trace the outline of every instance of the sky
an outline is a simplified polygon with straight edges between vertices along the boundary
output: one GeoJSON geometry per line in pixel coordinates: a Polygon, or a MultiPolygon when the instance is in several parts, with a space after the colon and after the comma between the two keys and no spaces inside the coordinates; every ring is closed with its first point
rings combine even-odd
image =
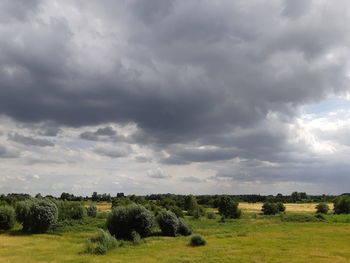
{"type": "Polygon", "coordinates": [[[350,191],[350,136],[350,33],[350,2],[346,0],[219,0],[101,0],[2,0],[0,4],[0,193],[20,192],[59,195],[63,192],[90,196],[92,192],[138,194],[165,193],[190,194],[289,194],[294,191],[303,191],[312,194],[339,194],[350,191]]]}

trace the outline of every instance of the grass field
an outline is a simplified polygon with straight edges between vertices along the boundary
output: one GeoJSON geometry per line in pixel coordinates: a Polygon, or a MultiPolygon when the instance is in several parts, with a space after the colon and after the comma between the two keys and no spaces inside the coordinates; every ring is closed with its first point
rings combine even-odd
{"type": "MultiPolygon", "coordinates": [[[[199,220],[186,219],[192,227],[195,233],[201,234],[207,241],[207,245],[202,247],[194,247],[188,246],[189,237],[162,237],[156,236],[147,238],[145,243],[138,246],[127,245],[117,248],[102,256],[96,256],[83,253],[85,241],[94,234],[94,227],[103,225],[104,219],[96,219],[84,225],[53,234],[46,234],[24,235],[20,231],[16,230],[9,232],[0,233],[0,262],[29,262],[143,262],[147,263],[158,262],[176,263],[181,262],[266,262],[350,262],[350,223],[340,223],[350,221],[349,216],[328,216],[327,222],[282,222],[280,216],[256,216],[251,213],[246,212],[242,219],[234,220],[229,220],[224,223],[218,223],[219,215],[216,220],[203,218],[199,220]]],[[[295,212],[303,212],[308,206],[301,205],[301,207],[291,206],[296,208],[295,212]]],[[[243,205],[242,209],[247,212],[250,208],[243,205]]]]}

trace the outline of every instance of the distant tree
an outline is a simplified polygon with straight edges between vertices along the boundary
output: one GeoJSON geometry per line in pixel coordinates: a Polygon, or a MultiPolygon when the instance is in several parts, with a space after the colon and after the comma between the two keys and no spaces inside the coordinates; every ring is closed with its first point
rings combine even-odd
{"type": "Polygon", "coordinates": [[[276,205],[278,209],[279,212],[285,212],[286,208],[282,202],[277,202],[276,205]]]}
{"type": "Polygon", "coordinates": [[[92,201],[99,201],[99,197],[97,193],[98,192],[93,192],[92,197],[91,196],[92,201]]]}
{"type": "Polygon", "coordinates": [[[241,210],[239,209],[238,208],[238,202],[234,202],[230,197],[226,196],[221,196],[219,200],[218,208],[219,212],[219,214],[225,217],[226,218],[240,218],[241,214],[241,210]]]}

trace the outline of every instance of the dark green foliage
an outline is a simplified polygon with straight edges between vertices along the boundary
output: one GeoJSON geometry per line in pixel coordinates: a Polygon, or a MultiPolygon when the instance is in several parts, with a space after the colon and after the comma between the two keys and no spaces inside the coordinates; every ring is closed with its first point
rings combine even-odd
{"type": "Polygon", "coordinates": [[[338,197],[334,200],[334,213],[337,214],[349,214],[350,212],[350,196],[343,195],[338,197]]]}
{"type": "Polygon", "coordinates": [[[173,206],[169,207],[169,210],[173,212],[177,217],[182,217],[184,216],[183,212],[181,208],[177,206],[173,206]]]}
{"type": "Polygon", "coordinates": [[[325,203],[319,203],[316,207],[316,213],[321,214],[327,214],[329,210],[329,206],[325,203]]]}
{"type": "Polygon", "coordinates": [[[94,237],[88,240],[86,244],[86,248],[85,252],[87,253],[96,254],[106,254],[108,250],[112,249],[118,246],[118,243],[116,239],[108,232],[103,230],[104,229],[99,229],[97,235],[94,237]]]}
{"type": "Polygon", "coordinates": [[[139,244],[143,243],[141,236],[136,231],[132,231],[131,234],[131,240],[134,246],[135,245],[141,245],[139,244]]]}
{"type": "Polygon", "coordinates": [[[165,210],[163,210],[158,213],[157,217],[157,221],[163,235],[167,236],[171,236],[184,235],[186,236],[191,234],[191,230],[189,226],[186,223],[183,218],[178,218],[173,212],[165,210]]]}
{"type": "Polygon", "coordinates": [[[91,217],[96,217],[97,213],[97,207],[95,205],[91,204],[87,209],[87,215],[91,217]]]}
{"type": "Polygon", "coordinates": [[[106,226],[111,234],[120,239],[131,239],[131,235],[132,231],[136,231],[142,237],[148,236],[152,233],[152,229],[154,224],[154,217],[151,212],[141,205],[132,204],[127,206],[119,206],[113,209],[107,220],[106,226]]]}
{"type": "Polygon", "coordinates": [[[178,218],[179,222],[178,229],[177,228],[177,233],[180,235],[187,236],[191,234],[192,232],[190,228],[186,223],[183,218],[178,218]]]}
{"type": "Polygon", "coordinates": [[[277,202],[276,205],[278,209],[279,212],[285,212],[286,208],[282,202],[277,202]]]}
{"type": "Polygon", "coordinates": [[[238,209],[238,202],[234,202],[230,197],[226,196],[222,196],[219,200],[218,206],[219,214],[227,218],[240,218],[241,216],[241,211],[242,210],[238,209]]]}
{"type": "Polygon", "coordinates": [[[177,232],[178,232],[179,222],[178,218],[177,217],[173,212],[164,210],[162,211],[160,211],[157,216],[157,221],[159,226],[161,230],[163,235],[168,236],[176,236],[177,232]]]}
{"type": "Polygon", "coordinates": [[[278,203],[275,203],[265,202],[263,205],[261,210],[264,215],[274,215],[280,212],[282,211],[280,210],[286,210],[282,208],[285,206],[282,203],[283,207],[280,207],[278,203]]]}
{"type": "Polygon", "coordinates": [[[57,207],[54,203],[49,200],[45,199],[38,200],[30,200],[19,203],[16,208],[16,212],[17,220],[23,224],[23,230],[37,233],[42,232],[46,232],[50,227],[53,224],[57,221],[58,215],[58,211],[57,207]]]}
{"type": "Polygon", "coordinates": [[[71,202],[61,201],[62,202],[58,202],[58,208],[59,220],[70,219],[80,220],[80,219],[84,218],[87,214],[86,208],[80,203],[75,202],[71,202]]]}
{"type": "Polygon", "coordinates": [[[282,221],[289,222],[317,222],[322,220],[314,215],[308,214],[284,214],[281,218],[282,221]]]}
{"type": "Polygon", "coordinates": [[[206,244],[206,240],[200,235],[199,234],[195,234],[191,236],[190,241],[190,245],[193,246],[204,246],[206,244]]]}
{"type": "Polygon", "coordinates": [[[125,206],[129,205],[133,203],[130,199],[126,197],[121,197],[123,198],[116,198],[112,200],[112,208],[114,208],[120,206],[125,206]]]}
{"type": "Polygon", "coordinates": [[[7,230],[12,229],[15,223],[15,219],[16,217],[14,208],[9,206],[1,206],[0,209],[0,230],[7,230]]]}

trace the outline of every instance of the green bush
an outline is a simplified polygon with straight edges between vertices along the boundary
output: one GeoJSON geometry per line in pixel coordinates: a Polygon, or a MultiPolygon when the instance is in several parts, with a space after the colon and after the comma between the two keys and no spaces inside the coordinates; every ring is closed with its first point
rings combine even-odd
{"type": "Polygon", "coordinates": [[[143,242],[140,235],[136,231],[132,231],[131,234],[131,240],[134,246],[135,245],[139,245],[143,242]]]}
{"type": "Polygon", "coordinates": [[[177,206],[173,206],[169,207],[169,210],[173,212],[177,217],[182,217],[184,216],[183,212],[181,208],[177,206]]]}
{"type": "Polygon", "coordinates": [[[241,211],[242,210],[238,209],[238,202],[233,201],[230,197],[226,196],[221,196],[218,203],[218,207],[219,213],[220,215],[225,217],[226,218],[240,218],[241,216],[241,211]]]}
{"type": "Polygon", "coordinates": [[[80,203],[74,202],[64,201],[62,201],[58,203],[58,214],[59,220],[72,219],[79,220],[87,216],[87,212],[85,207],[80,203]]]}
{"type": "Polygon", "coordinates": [[[179,223],[178,227],[177,232],[179,235],[187,236],[191,234],[192,232],[190,228],[186,223],[183,218],[179,218],[179,223]]]}
{"type": "Polygon", "coordinates": [[[87,209],[87,215],[91,217],[96,217],[97,213],[97,207],[95,205],[91,204],[87,209]]]}
{"type": "Polygon", "coordinates": [[[1,206],[0,209],[0,229],[3,230],[7,230],[12,229],[15,223],[15,219],[16,217],[14,208],[9,206],[1,206]]]}
{"type": "Polygon", "coordinates": [[[276,203],[277,208],[279,212],[285,212],[286,208],[282,202],[277,202],[279,203],[276,203]]]}
{"type": "Polygon", "coordinates": [[[321,214],[327,214],[329,210],[329,206],[325,203],[319,203],[316,207],[316,213],[321,214]]]}
{"type": "Polygon", "coordinates": [[[280,206],[279,208],[278,204],[269,202],[265,202],[263,205],[261,210],[264,215],[274,215],[280,212],[280,206]]]}
{"type": "Polygon", "coordinates": [[[127,206],[119,206],[113,209],[107,220],[106,226],[111,234],[117,238],[124,239],[131,239],[131,235],[132,231],[136,231],[142,237],[148,236],[152,233],[152,229],[154,224],[154,217],[151,212],[141,205],[132,204],[127,206]]]}
{"type": "Polygon", "coordinates": [[[204,246],[206,244],[206,240],[200,235],[199,234],[195,234],[191,236],[190,241],[190,245],[193,246],[204,246]]]}
{"type": "Polygon", "coordinates": [[[108,232],[103,230],[104,229],[99,229],[97,235],[86,242],[86,247],[85,251],[86,253],[95,254],[106,254],[108,250],[112,249],[118,246],[118,243],[116,239],[108,232]]]}
{"type": "Polygon", "coordinates": [[[179,221],[177,217],[173,212],[165,210],[163,210],[159,212],[157,216],[157,222],[160,228],[163,235],[168,236],[176,236],[178,229],[179,225],[179,221]]]}
{"type": "Polygon", "coordinates": [[[53,224],[57,221],[58,215],[58,211],[57,207],[54,203],[49,200],[45,199],[41,199],[37,200],[33,199],[27,201],[19,202],[16,208],[16,214],[17,220],[23,224],[23,230],[33,232],[46,232],[50,227],[53,224]]]}
{"type": "Polygon", "coordinates": [[[334,213],[337,214],[349,214],[350,212],[350,196],[346,196],[344,195],[345,196],[340,196],[335,199],[334,202],[334,213]]]}

